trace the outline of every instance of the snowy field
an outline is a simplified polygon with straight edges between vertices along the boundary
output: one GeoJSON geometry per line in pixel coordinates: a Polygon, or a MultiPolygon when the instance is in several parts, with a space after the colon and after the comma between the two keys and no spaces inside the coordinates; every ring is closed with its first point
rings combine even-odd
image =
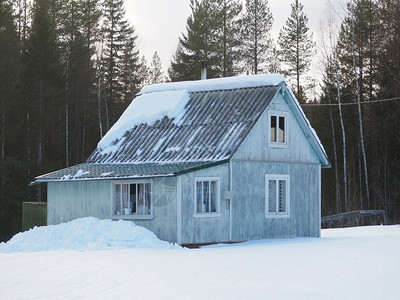
{"type": "Polygon", "coordinates": [[[67,224],[38,228],[16,236],[10,242],[0,244],[0,299],[400,299],[400,225],[323,230],[321,238],[304,238],[255,241],[232,245],[218,245],[189,250],[159,240],[145,229],[122,221],[116,222],[102,221],[92,218],[84,218],[67,224]]]}

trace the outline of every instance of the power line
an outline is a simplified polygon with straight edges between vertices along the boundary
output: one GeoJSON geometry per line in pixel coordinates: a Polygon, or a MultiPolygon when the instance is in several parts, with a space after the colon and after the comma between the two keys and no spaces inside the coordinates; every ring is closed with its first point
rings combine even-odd
{"type": "MultiPolygon", "coordinates": [[[[367,101],[359,103],[363,105],[366,104],[370,104],[374,103],[387,102],[391,101],[400,100],[400,97],[396,97],[392,98],[382,99],[367,101]]],[[[306,103],[302,104],[299,105],[303,106],[339,106],[339,104],[337,103],[306,103]]],[[[352,102],[350,103],[341,103],[342,106],[346,106],[357,105],[359,104],[356,102],[352,102]]]]}

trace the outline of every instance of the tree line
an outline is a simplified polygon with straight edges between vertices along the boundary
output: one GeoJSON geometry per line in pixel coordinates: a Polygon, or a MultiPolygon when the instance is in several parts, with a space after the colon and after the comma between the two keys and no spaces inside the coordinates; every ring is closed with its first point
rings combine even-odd
{"type": "Polygon", "coordinates": [[[191,11],[168,69],[168,77],[164,76],[157,51],[149,64],[137,48],[137,36],[133,27],[125,17],[124,0],[5,0],[0,3],[0,133],[1,140],[0,240],[6,240],[21,229],[21,202],[26,201],[46,201],[46,190],[40,186],[28,187],[35,176],[83,162],[95,148],[97,143],[117,119],[143,85],[167,81],[199,80],[201,64],[206,61],[208,78],[233,76],[239,74],[280,73],[284,74],[297,97],[304,106],[305,111],[321,139],[333,167],[322,171],[322,216],[357,209],[386,209],[390,223],[398,222],[400,185],[399,180],[400,154],[399,114],[400,102],[396,100],[400,95],[400,4],[398,0],[348,0],[345,17],[340,23],[338,34],[333,23],[327,17],[323,40],[324,69],[320,95],[311,98],[309,92],[313,81],[309,73],[311,59],[317,52],[313,35],[308,28],[308,18],[300,1],[294,0],[290,8],[291,13],[275,41],[271,35],[273,17],[267,0],[190,0],[191,11]]]}
{"type": "Polygon", "coordinates": [[[125,17],[124,0],[9,0],[0,2],[0,100],[1,130],[0,240],[5,240],[21,228],[21,201],[46,201],[46,188],[39,186],[29,187],[28,184],[38,175],[83,162],[95,148],[97,143],[117,119],[143,85],[164,81],[160,59],[156,51],[149,65],[136,46],[137,35],[134,28],[125,17]]]}

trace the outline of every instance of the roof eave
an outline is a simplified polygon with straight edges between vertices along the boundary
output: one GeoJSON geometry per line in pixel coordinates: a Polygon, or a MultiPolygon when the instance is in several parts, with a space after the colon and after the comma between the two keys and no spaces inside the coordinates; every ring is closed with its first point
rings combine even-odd
{"type": "Polygon", "coordinates": [[[281,83],[281,87],[282,87],[281,91],[283,92],[283,97],[290,100],[295,105],[289,105],[293,112],[295,110],[294,116],[298,120],[300,125],[301,125],[302,129],[306,131],[306,136],[320,161],[323,168],[330,168],[331,166],[325,150],[316,134],[315,130],[311,129],[311,125],[300,105],[294,95],[286,85],[285,83],[281,83]]]}

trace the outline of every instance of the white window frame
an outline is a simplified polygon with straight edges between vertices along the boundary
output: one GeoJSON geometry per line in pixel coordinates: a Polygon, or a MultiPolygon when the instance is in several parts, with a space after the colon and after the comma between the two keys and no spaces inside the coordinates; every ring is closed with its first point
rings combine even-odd
{"type": "Polygon", "coordinates": [[[287,112],[279,111],[268,111],[268,116],[267,137],[267,143],[269,147],[282,148],[287,148],[288,146],[289,134],[288,114],[287,112]],[[284,134],[284,142],[279,142],[279,137],[277,131],[277,141],[275,142],[270,139],[272,139],[271,134],[271,119],[274,115],[277,118],[276,123],[277,129],[279,126],[279,118],[282,117],[284,118],[284,129],[285,127],[284,134]]]}
{"type": "MultiPolygon", "coordinates": [[[[218,177],[197,177],[195,178],[194,187],[194,217],[198,218],[207,217],[218,217],[221,215],[220,212],[220,178],[218,177]],[[210,182],[212,181],[216,182],[216,200],[215,198],[216,204],[216,211],[214,212],[200,212],[202,213],[197,212],[197,183],[200,182],[206,182],[206,181],[210,182]]],[[[210,192],[211,194],[211,190],[210,188],[210,192]]]]}
{"type": "MultiPolygon", "coordinates": [[[[266,174],[265,177],[265,218],[289,218],[290,216],[290,175],[278,174],[266,174]],[[286,204],[286,211],[284,212],[269,212],[269,181],[272,181],[270,180],[278,182],[279,180],[283,180],[286,181],[286,200],[285,198],[286,204]]],[[[275,207],[279,208],[279,190],[277,186],[276,191],[276,205],[275,207]]]]}
{"type": "MultiPolygon", "coordinates": [[[[111,218],[114,219],[154,219],[153,210],[153,181],[150,179],[146,180],[142,180],[120,181],[113,181],[111,184],[111,218]],[[145,185],[150,184],[150,214],[142,214],[138,213],[138,208],[137,201],[135,201],[136,205],[136,213],[131,212],[130,214],[125,215],[122,211],[122,200],[123,202],[122,196],[120,202],[121,211],[118,215],[114,209],[114,201],[116,190],[116,185],[128,185],[128,189],[132,183],[136,185],[141,184],[145,185]]],[[[130,207],[130,200],[128,203],[128,210],[130,207]]],[[[121,196],[122,194],[122,188],[121,190],[121,196]]],[[[130,194],[128,190],[128,195],[130,194]]]]}

